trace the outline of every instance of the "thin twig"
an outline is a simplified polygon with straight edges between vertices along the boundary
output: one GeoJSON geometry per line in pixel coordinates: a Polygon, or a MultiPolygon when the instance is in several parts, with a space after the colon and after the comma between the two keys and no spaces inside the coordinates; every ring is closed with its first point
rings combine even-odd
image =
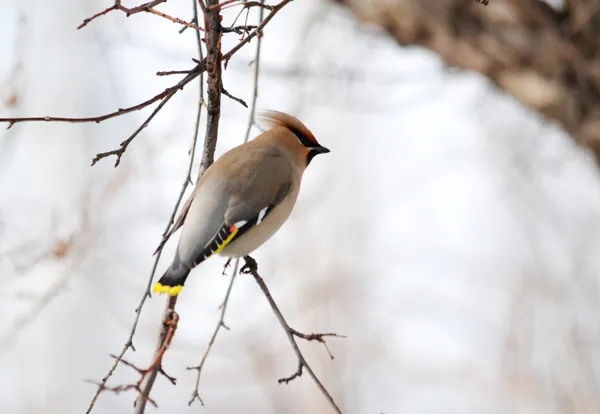
{"type": "Polygon", "coordinates": [[[77,123],[97,123],[143,109],[165,98],[174,92],[180,90],[192,80],[205,70],[204,64],[201,61],[196,67],[188,71],[188,75],[174,86],[167,88],[162,92],[136,105],[124,108],[119,108],[118,110],[103,115],[92,117],[55,117],[51,116],[31,117],[5,118],[0,118],[0,123],[9,123],[7,128],[11,128],[15,123],[32,122],[54,122],[77,123]]]}
{"type": "MultiPolygon", "coordinates": [[[[196,61],[197,66],[189,71],[188,75],[181,81],[172,87],[166,89],[162,92],[139,104],[131,107],[119,109],[118,110],[107,114],[94,117],[54,117],[50,116],[34,117],[26,117],[0,118],[0,123],[8,123],[8,129],[16,123],[29,122],[56,122],[79,123],[97,123],[132,112],[137,111],[163,99],[164,99],[175,91],[180,90],[186,85],[206,70],[206,64],[205,59],[201,61],[196,61]]],[[[221,60],[226,64],[242,47],[260,33],[268,23],[282,8],[293,0],[284,0],[272,7],[270,12],[260,25],[223,56],[221,60]]],[[[200,1],[201,6],[204,4],[200,1]]]]}
{"type": "Polygon", "coordinates": [[[227,0],[215,6],[222,10],[225,8],[239,6],[243,6],[244,8],[259,7],[264,9],[272,10],[278,6],[275,6],[264,4],[264,1],[245,1],[241,2],[238,0],[227,0]]]}
{"type": "Polygon", "coordinates": [[[239,103],[246,108],[248,108],[248,106],[244,100],[235,96],[231,94],[223,87],[222,86],[221,90],[223,94],[224,95],[235,101],[239,103]]]}
{"type": "Polygon", "coordinates": [[[155,116],[161,111],[164,106],[175,94],[178,90],[174,90],[168,94],[152,112],[146,119],[127,139],[120,143],[119,148],[109,151],[101,153],[97,153],[95,157],[92,160],[91,166],[93,166],[100,160],[107,157],[112,156],[116,156],[116,158],[114,166],[116,167],[120,164],[121,158],[129,145],[142,130],[146,128],[155,116]]]}
{"type": "MultiPolygon", "coordinates": [[[[152,283],[162,252],[162,247],[156,256],[147,285],[141,300],[136,309],[136,315],[129,337],[106,376],[102,380],[86,412],[88,414],[91,412],[99,395],[106,387],[107,380],[111,377],[124,356],[130,348],[136,351],[133,342],[133,338],[136,332],[142,309],[146,300],[150,295],[152,283]]],[[[175,216],[178,210],[186,190],[191,180],[191,173],[193,166],[201,116],[201,111],[204,104],[204,81],[203,70],[199,74],[199,99],[194,131],[190,153],[190,158],[186,175],[180,192],[167,225],[163,234],[168,233],[174,221],[175,216]]],[[[200,35],[196,32],[198,48],[199,61],[203,61],[200,35]]],[[[144,389],[148,387],[149,382],[146,382],[144,389]]],[[[144,392],[148,395],[151,388],[144,392]]],[[[141,403],[140,406],[145,406],[145,403],[141,403]]],[[[168,310],[170,303],[167,303],[168,310]]]]}
{"type": "Polygon", "coordinates": [[[156,72],[156,75],[159,76],[167,76],[181,74],[187,74],[191,71],[187,70],[174,70],[170,71],[162,71],[156,72]]]}
{"type": "MultiPolygon", "coordinates": [[[[206,40],[207,54],[206,58],[207,66],[207,94],[208,98],[207,111],[207,125],[203,151],[198,180],[204,172],[213,162],[218,136],[218,130],[220,115],[222,81],[221,80],[221,50],[220,13],[218,9],[204,13],[206,32],[206,40]]],[[[159,363],[149,375],[142,394],[138,398],[135,414],[144,414],[147,400],[144,396],[149,396],[160,368],[159,363]]],[[[170,297],[165,313],[165,320],[174,310],[178,296],[170,297]]],[[[157,349],[161,349],[165,339],[161,332],[158,343],[157,349]]],[[[194,12],[196,20],[198,15],[196,3],[194,1],[194,12]]],[[[201,42],[197,36],[198,47],[201,51],[201,42]]],[[[212,4],[219,0],[208,0],[208,5],[212,4]]]]}
{"type": "Polygon", "coordinates": [[[246,37],[242,40],[234,47],[228,52],[224,55],[222,59],[226,66],[230,58],[240,49],[253,38],[259,34],[262,30],[277,13],[284,7],[293,0],[282,0],[281,2],[269,8],[270,12],[260,25],[246,37]]]}
{"type": "Polygon", "coordinates": [[[170,345],[176,330],[179,318],[174,311],[165,322],[165,334],[163,342],[157,352],[153,361],[148,368],[142,369],[131,363],[117,356],[111,354],[110,356],[116,360],[120,360],[121,363],[137,371],[140,375],[139,380],[135,383],[124,385],[120,385],[113,387],[106,386],[105,383],[98,383],[91,381],[85,381],[97,385],[100,391],[111,391],[117,394],[124,391],[132,390],[136,390],[139,396],[138,398],[144,402],[148,401],[157,408],[156,403],[141,387],[147,376],[156,370],[166,378],[174,385],[176,385],[176,378],[169,375],[163,370],[161,365],[163,356],[170,345]]]}
{"type": "Polygon", "coordinates": [[[145,12],[153,14],[166,19],[172,22],[183,25],[186,27],[192,28],[196,30],[202,30],[204,29],[196,25],[195,22],[190,23],[176,17],[173,17],[152,8],[167,1],[165,0],[154,0],[135,7],[129,8],[122,5],[120,0],[115,0],[114,4],[106,9],[84,20],[77,28],[77,30],[81,29],[92,21],[113,11],[118,10],[124,12],[127,17],[138,13],[145,12]]]}
{"type": "MultiPolygon", "coordinates": [[[[191,182],[191,173],[199,129],[200,124],[202,107],[205,106],[204,97],[204,80],[202,75],[199,85],[199,97],[197,113],[194,130],[192,145],[190,149],[190,162],[186,178],[182,186],[179,200],[181,200],[184,193],[187,187],[191,182]]],[[[147,381],[144,386],[140,396],[149,396],[155,382],[157,375],[162,368],[159,364],[150,374],[147,381]]],[[[169,313],[174,312],[177,300],[177,297],[171,297],[166,306],[164,319],[168,318],[169,313]]],[[[136,408],[136,414],[143,414],[145,410],[147,398],[138,398],[138,404],[136,408]]],[[[195,31],[199,60],[203,61],[202,42],[198,31],[195,31]]],[[[194,13],[194,20],[198,22],[198,12],[196,0],[192,0],[194,13]]],[[[207,146],[207,140],[205,139],[203,154],[211,150],[214,154],[215,146],[212,149],[207,146]]],[[[160,349],[164,340],[163,332],[160,333],[157,348],[160,349]]],[[[174,224],[176,208],[169,219],[169,224],[174,224]]],[[[201,166],[198,178],[205,172],[201,166]]],[[[163,237],[167,232],[163,233],[163,237]]]]}
{"type": "MultiPolygon", "coordinates": [[[[260,59],[262,39],[262,33],[257,31],[257,43],[254,60],[253,85],[253,91],[250,111],[249,112],[249,118],[246,132],[244,142],[248,142],[250,133],[252,127],[255,123],[255,117],[256,105],[258,94],[258,82],[260,67],[260,59]]],[[[260,8],[259,15],[259,26],[261,26],[263,21],[264,13],[264,8],[260,8]]],[[[260,1],[264,4],[264,0],[260,1]]]]}
{"type": "Polygon", "coordinates": [[[297,337],[308,340],[314,340],[325,344],[324,337],[328,336],[339,337],[344,337],[333,333],[319,334],[302,334],[291,328],[283,316],[264,281],[258,272],[256,260],[249,256],[244,256],[245,264],[242,268],[241,272],[247,274],[252,274],[258,285],[268,301],[279,322],[283,328],[294,351],[298,359],[298,365],[297,369],[291,376],[279,379],[278,383],[288,383],[294,379],[302,375],[305,368],[321,392],[326,398],[332,407],[338,414],[342,414],[342,412],[335,402],[333,398],[315,374],[301,352],[295,339],[297,337]]]}
{"type": "Polygon", "coordinates": [[[164,13],[156,10],[152,8],[148,8],[146,11],[150,13],[166,19],[174,23],[180,24],[184,26],[185,27],[191,28],[197,31],[204,31],[204,29],[200,27],[195,23],[197,22],[187,22],[179,18],[170,16],[170,15],[164,13]]]}
{"type": "MultiPolygon", "coordinates": [[[[221,329],[222,328],[229,330],[228,326],[225,323],[225,315],[232,290],[233,284],[237,274],[239,263],[239,259],[237,259],[235,263],[230,283],[227,290],[223,301],[220,306],[221,312],[219,320],[215,328],[200,362],[197,366],[187,367],[187,370],[197,370],[194,390],[188,403],[190,407],[196,399],[198,400],[203,407],[204,403],[199,394],[199,388],[200,380],[203,368],[212,348],[221,329]]],[[[223,275],[225,271],[229,264],[231,259],[229,259],[224,266],[223,275]]]]}

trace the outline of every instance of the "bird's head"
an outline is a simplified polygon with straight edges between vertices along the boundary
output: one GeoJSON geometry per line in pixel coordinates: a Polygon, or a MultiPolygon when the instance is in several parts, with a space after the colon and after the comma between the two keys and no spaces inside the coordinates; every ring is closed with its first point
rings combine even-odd
{"type": "Polygon", "coordinates": [[[284,144],[300,154],[306,160],[306,167],[316,155],[321,154],[330,153],[329,149],[319,144],[312,132],[300,121],[296,118],[286,113],[271,110],[261,112],[259,116],[262,121],[271,128],[283,128],[289,132],[285,134],[277,134],[277,138],[284,144]]]}

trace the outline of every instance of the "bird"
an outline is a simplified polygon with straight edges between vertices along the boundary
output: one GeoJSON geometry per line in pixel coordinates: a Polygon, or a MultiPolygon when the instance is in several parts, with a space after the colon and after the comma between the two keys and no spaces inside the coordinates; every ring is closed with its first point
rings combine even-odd
{"type": "Polygon", "coordinates": [[[310,130],[294,116],[278,111],[270,110],[259,113],[257,117],[268,129],[253,139],[226,152],[208,168],[200,178],[169,233],[165,235],[155,253],[162,249],[168,238],[181,227],[181,232],[177,248],[170,266],[154,286],[153,292],[175,296],[180,293],[192,269],[215,254],[231,258],[246,257],[262,245],[278,231],[290,215],[297,200],[304,171],[316,155],[330,153],[329,149],[321,145],[310,130]]]}

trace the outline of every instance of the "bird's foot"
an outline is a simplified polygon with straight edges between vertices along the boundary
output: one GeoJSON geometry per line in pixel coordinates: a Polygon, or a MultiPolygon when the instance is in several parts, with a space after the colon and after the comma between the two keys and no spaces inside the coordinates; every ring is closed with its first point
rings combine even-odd
{"type": "Polygon", "coordinates": [[[245,274],[250,274],[258,271],[258,266],[256,261],[250,256],[244,256],[245,263],[243,267],[241,268],[240,273],[245,274]]]}
{"type": "Polygon", "coordinates": [[[226,276],[226,271],[227,269],[230,265],[232,258],[228,258],[223,268],[222,275],[222,276],[226,276]]]}

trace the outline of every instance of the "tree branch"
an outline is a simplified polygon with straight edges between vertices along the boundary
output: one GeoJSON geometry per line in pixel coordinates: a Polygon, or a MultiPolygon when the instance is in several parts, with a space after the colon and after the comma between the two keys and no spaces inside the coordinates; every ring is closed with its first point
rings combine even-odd
{"type": "MultiPolygon", "coordinates": [[[[236,259],[233,272],[231,277],[232,277],[223,301],[219,308],[221,309],[220,318],[215,328],[199,364],[196,366],[185,368],[188,370],[197,370],[194,390],[187,405],[191,406],[195,400],[198,400],[203,407],[204,403],[199,394],[199,388],[200,380],[203,368],[212,348],[221,329],[222,328],[229,330],[229,329],[225,323],[225,315],[229,301],[233,286],[233,282],[237,274],[239,262],[239,259],[236,259]]],[[[227,268],[232,260],[228,259],[224,267],[222,274],[224,277],[227,268]]]]}
{"type": "Polygon", "coordinates": [[[489,1],[487,8],[470,0],[406,0],[399,2],[380,0],[334,0],[349,7],[360,21],[382,28],[401,45],[419,45],[435,51],[448,66],[479,72],[490,79],[498,88],[510,94],[531,109],[537,111],[547,119],[556,122],[578,143],[588,147],[594,152],[596,163],[600,166],[600,69],[600,23],[599,2],[595,0],[565,1],[563,7],[555,9],[544,0],[489,1]]]}
{"type": "MultiPolygon", "coordinates": [[[[202,370],[219,333],[222,328],[229,329],[226,325],[224,319],[229,300],[238,271],[239,267],[240,259],[236,258],[230,282],[223,301],[220,307],[221,311],[220,318],[215,328],[200,362],[197,366],[186,368],[189,370],[196,370],[196,375],[195,386],[188,404],[191,405],[196,399],[203,405],[205,404],[199,394],[199,387],[202,370]]],[[[247,130],[244,139],[244,144],[248,141],[251,128],[254,124],[257,96],[258,98],[258,88],[259,66],[262,38],[262,34],[258,34],[258,39],[254,61],[254,66],[253,89],[251,105],[247,130]]],[[[262,22],[264,17],[264,7],[259,10],[259,26],[262,22]]],[[[231,259],[226,262],[222,275],[225,275],[225,272],[230,263],[231,259]]]]}
{"type": "Polygon", "coordinates": [[[124,12],[127,17],[141,12],[145,12],[153,14],[178,24],[200,31],[205,30],[194,23],[196,22],[190,23],[176,17],[171,16],[156,10],[152,8],[167,1],[165,0],[154,0],[132,8],[128,8],[122,5],[120,0],[115,0],[114,4],[106,9],[84,20],[77,28],[77,30],[81,29],[92,21],[113,11],[118,10],[124,12]]]}
{"type": "MultiPolygon", "coordinates": [[[[150,297],[152,282],[157,266],[162,254],[162,246],[156,256],[146,288],[139,304],[136,310],[136,316],[129,337],[111,368],[102,380],[86,412],[90,414],[102,390],[111,389],[106,387],[107,381],[113,374],[120,362],[124,362],[123,357],[130,348],[136,351],[133,342],[133,338],[136,332],[142,308],[145,303],[146,299],[150,297]]],[[[198,73],[200,77],[199,82],[199,99],[194,131],[190,151],[190,159],[186,176],[183,182],[182,187],[163,235],[169,231],[174,222],[175,217],[187,188],[191,181],[191,172],[193,167],[202,109],[204,105],[204,83],[203,70],[198,73]]],[[[160,360],[155,359],[156,367],[158,371],[164,373],[162,369],[162,355],[165,353],[160,351],[166,341],[169,337],[168,331],[169,327],[169,323],[177,315],[174,311],[177,297],[171,297],[167,304],[163,318],[163,328],[159,336],[158,355],[160,355],[160,360]]],[[[150,373],[151,378],[146,382],[143,390],[140,388],[145,376],[141,378],[137,388],[141,396],[146,396],[149,400],[149,394],[155,381],[156,375],[154,368],[150,373]]],[[[196,31],[196,37],[199,59],[203,62],[202,45],[199,33],[196,31]]],[[[143,412],[147,398],[143,398],[138,407],[143,412]]],[[[194,11],[197,16],[196,0],[192,0],[194,5],[194,11]]],[[[208,150],[204,147],[204,151],[208,150]]]]}
{"type": "MultiPolygon", "coordinates": [[[[218,61],[221,55],[220,44],[220,38],[221,34],[219,31],[220,24],[216,26],[212,23],[216,20],[218,23],[221,17],[218,10],[207,16],[205,13],[205,23],[211,23],[206,25],[207,65],[207,81],[208,103],[207,110],[208,114],[207,125],[201,164],[198,176],[198,180],[205,171],[212,163],[214,159],[214,154],[218,137],[218,127],[220,111],[220,96],[221,74],[220,70],[216,71],[212,62],[217,59],[219,68],[220,68],[220,61],[218,61]],[[219,88],[216,92],[219,99],[214,101],[214,96],[215,92],[214,88],[219,88]],[[217,42],[210,41],[215,37],[219,38],[217,42]]],[[[154,368],[150,374],[137,402],[135,414],[143,414],[149,397],[157,376],[161,369],[160,362],[154,368]]],[[[175,308],[178,296],[170,297],[165,311],[164,320],[168,320],[175,312],[175,308]]],[[[160,334],[156,353],[158,354],[162,348],[165,340],[164,327],[160,334]]],[[[193,6],[195,19],[198,20],[198,15],[197,4],[194,0],[193,6]]],[[[197,42],[200,55],[200,59],[202,59],[201,50],[201,39],[197,36],[197,42]]],[[[202,92],[201,90],[199,112],[202,105],[202,92]]],[[[196,135],[198,131],[199,115],[196,124],[196,135]]],[[[187,181],[191,181],[191,177],[188,173],[187,181]]]]}
{"type": "Polygon", "coordinates": [[[97,123],[143,109],[159,101],[164,99],[182,89],[186,85],[194,79],[201,73],[205,71],[204,62],[199,62],[196,67],[190,70],[186,71],[187,76],[175,85],[166,89],[162,92],[145,101],[133,106],[124,108],[120,108],[113,112],[98,116],[92,117],[55,117],[51,116],[29,117],[4,118],[0,117],[0,123],[8,123],[7,129],[18,123],[29,122],[53,122],[76,123],[97,123]]]}
{"type": "Polygon", "coordinates": [[[342,414],[342,412],[335,402],[333,398],[315,374],[301,352],[295,339],[297,337],[310,341],[317,341],[323,343],[330,357],[334,358],[327,347],[324,337],[346,337],[333,333],[321,333],[303,334],[291,328],[283,316],[272,296],[265,282],[259,274],[256,261],[251,256],[244,256],[245,264],[241,269],[241,273],[252,275],[267,299],[280,324],[283,328],[294,351],[298,359],[298,363],[297,370],[291,375],[278,380],[279,383],[287,383],[302,375],[304,368],[333,408],[338,414],[342,414]]]}
{"type": "MultiPolygon", "coordinates": [[[[180,82],[149,99],[137,105],[112,112],[101,116],[76,118],[46,116],[42,117],[24,117],[0,118],[0,122],[8,123],[8,129],[17,123],[28,122],[41,122],[96,123],[142,109],[158,101],[162,101],[136,131],[120,144],[119,149],[97,154],[92,161],[92,166],[101,159],[113,155],[117,157],[115,167],[119,165],[122,156],[129,145],[142,130],[147,127],[153,118],[176,93],[206,70],[209,70],[207,58],[197,61],[197,66],[191,70],[180,82]]],[[[208,125],[215,125],[210,119],[220,115],[220,93],[222,89],[221,74],[221,61],[227,63],[231,57],[253,38],[258,35],[270,20],[287,4],[293,0],[284,0],[272,7],[269,14],[258,27],[224,55],[220,55],[209,64],[213,66],[210,70],[219,72],[219,98],[212,97],[214,104],[218,98],[219,108],[216,113],[209,113],[208,125]]],[[[214,22],[215,27],[211,31],[219,30],[219,37],[211,39],[219,44],[220,49],[221,35],[221,23],[219,14],[219,21],[214,22]]],[[[212,163],[213,156],[207,158],[203,154],[201,162],[201,171],[212,163]]],[[[136,13],[142,11],[140,8],[156,2],[154,1],[130,10],[136,13]]],[[[216,7],[209,11],[207,15],[219,13],[220,8],[216,7]]],[[[114,6],[96,15],[99,16],[115,9],[114,6]]],[[[214,150],[217,141],[208,143],[214,150]]],[[[216,130],[206,136],[216,136],[216,130]]],[[[199,0],[202,7],[205,5],[199,0]]],[[[210,93],[207,99],[211,100],[210,93]]],[[[115,3],[120,5],[120,0],[115,3]]]]}

